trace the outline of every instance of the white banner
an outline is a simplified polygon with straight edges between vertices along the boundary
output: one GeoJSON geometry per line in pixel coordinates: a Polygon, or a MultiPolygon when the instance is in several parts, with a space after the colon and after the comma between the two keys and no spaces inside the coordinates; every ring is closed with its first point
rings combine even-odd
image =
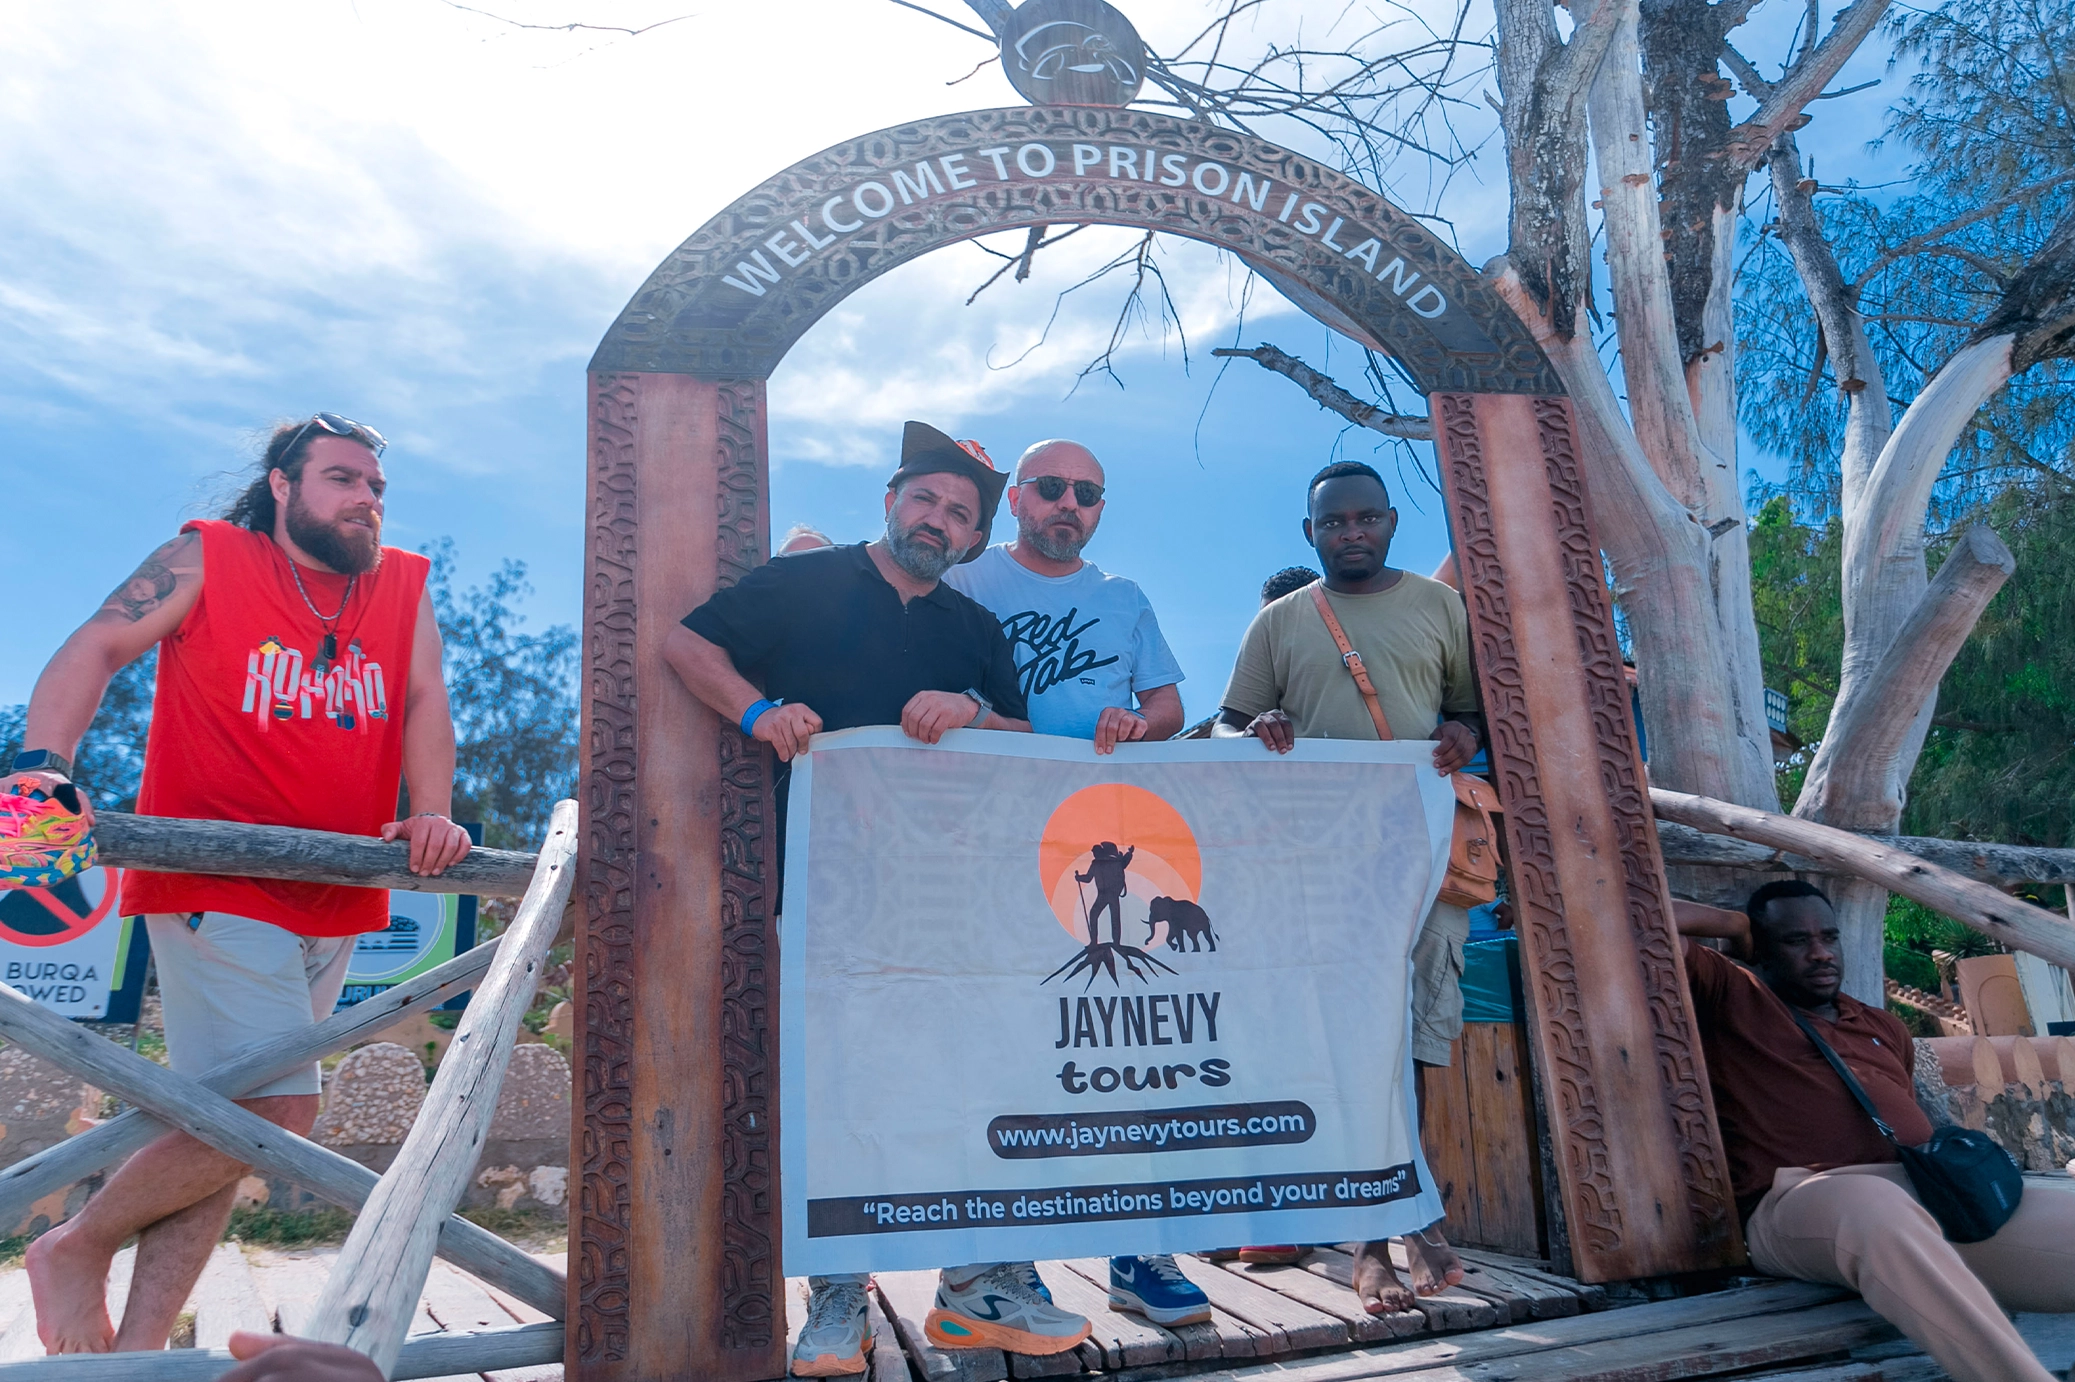
{"type": "Polygon", "coordinates": [[[1285,757],[1246,739],[1129,745],[1100,758],[1084,740],[959,730],[931,749],[888,727],[817,736],[793,770],[780,949],[784,1264],[789,1275],[1389,1237],[1428,1225],[1443,1214],[1418,1144],[1409,1043],[1410,950],[1445,869],[1454,797],[1431,766],[1432,744],[1303,740],[1285,757]]]}

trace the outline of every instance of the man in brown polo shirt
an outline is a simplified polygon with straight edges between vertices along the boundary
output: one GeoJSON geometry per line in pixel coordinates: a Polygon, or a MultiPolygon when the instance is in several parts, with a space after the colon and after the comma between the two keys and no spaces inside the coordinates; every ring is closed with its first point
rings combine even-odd
{"type": "Polygon", "coordinates": [[[1993,1237],[1975,1244],[1951,1244],[1918,1200],[1890,1142],[1879,1133],[1789,1011],[1798,1008],[1851,1069],[1900,1140],[1912,1146],[1929,1140],[1932,1125],[1914,1098],[1914,1045],[1898,1018],[1843,994],[1837,920],[1827,898],[1811,884],[1793,881],[1768,884],[1753,894],[1743,915],[1680,901],[1676,915],[1683,935],[1725,937],[1750,969],[1689,938],[1684,960],[1751,1262],[1766,1274],[1846,1285],[1926,1350],[1957,1382],[2053,1382],[2003,1311],[2075,1311],[2075,1192],[2031,1186],[2014,1217],[1993,1237]]]}

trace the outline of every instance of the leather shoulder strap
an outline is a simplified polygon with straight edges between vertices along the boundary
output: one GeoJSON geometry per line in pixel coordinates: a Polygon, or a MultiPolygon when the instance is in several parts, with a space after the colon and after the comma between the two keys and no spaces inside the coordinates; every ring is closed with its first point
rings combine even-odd
{"type": "Polygon", "coordinates": [[[1343,664],[1350,673],[1374,723],[1381,740],[1391,740],[1393,736],[1381,706],[1378,694],[1358,652],[1354,650],[1334,612],[1319,582],[1314,582],[1309,588],[1313,601],[1340,653],[1343,664]]]}
{"type": "Polygon", "coordinates": [[[1898,1141],[1892,1128],[1880,1115],[1874,1103],[1861,1084],[1841,1058],[1799,1011],[1787,1003],[1789,1014],[1842,1080],[1854,1100],[1873,1122],[1878,1130],[1891,1142],[1898,1141]]]}

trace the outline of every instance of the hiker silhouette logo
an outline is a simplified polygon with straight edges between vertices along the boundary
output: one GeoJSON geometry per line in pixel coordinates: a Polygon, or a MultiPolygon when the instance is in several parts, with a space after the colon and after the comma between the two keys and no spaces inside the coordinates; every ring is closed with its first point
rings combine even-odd
{"type": "Polygon", "coordinates": [[[1195,836],[1178,810],[1154,792],[1132,785],[1106,782],[1073,792],[1053,810],[1040,836],[1039,883],[1058,922],[1081,948],[1042,982],[1086,976],[1086,988],[1102,973],[1121,987],[1123,972],[1145,983],[1159,973],[1177,973],[1170,960],[1176,955],[1215,953],[1218,939],[1200,900],[1203,864],[1195,836]]]}

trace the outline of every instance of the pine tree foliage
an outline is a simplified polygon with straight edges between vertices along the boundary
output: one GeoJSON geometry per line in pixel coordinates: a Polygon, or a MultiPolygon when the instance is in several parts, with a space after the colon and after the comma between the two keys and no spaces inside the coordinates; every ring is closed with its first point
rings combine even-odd
{"type": "MultiPolygon", "coordinates": [[[[2045,0],[1950,0],[1934,10],[1900,9],[1883,25],[1899,68],[1914,68],[1904,93],[1889,110],[1884,142],[1899,145],[1913,159],[1903,188],[1822,185],[1815,205],[1865,321],[1898,415],[1995,307],[2013,276],[2075,204],[2075,8],[2045,0]]],[[[1756,442],[1789,461],[1788,489],[1803,517],[1823,518],[1836,511],[1845,414],[1818,325],[1773,224],[1755,230],[1739,280],[1738,372],[1743,424],[1756,442]]],[[[1946,526],[2013,485],[2068,486],[2075,435],[2075,365],[2049,360],[2017,376],[1984,407],[1942,472],[1931,513],[1933,525],[1946,526]]]]}
{"type": "Polygon", "coordinates": [[[432,546],[433,570],[429,583],[445,644],[445,669],[458,746],[454,815],[483,822],[485,845],[530,850],[538,845],[555,802],[573,794],[577,769],[578,708],[575,696],[581,637],[570,625],[554,625],[534,634],[517,606],[532,592],[524,562],[507,559],[483,586],[456,593],[453,587],[454,548],[449,539],[432,546]]]}

